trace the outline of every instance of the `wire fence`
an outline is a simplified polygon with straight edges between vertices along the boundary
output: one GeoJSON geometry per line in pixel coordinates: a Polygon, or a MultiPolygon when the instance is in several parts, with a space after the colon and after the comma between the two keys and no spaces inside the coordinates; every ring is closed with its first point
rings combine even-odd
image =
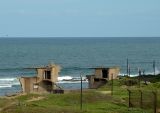
{"type": "Polygon", "coordinates": [[[132,107],[134,108],[139,107],[137,108],[147,109],[152,111],[152,113],[160,113],[160,97],[158,96],[160,93],[159,91],[151,91],[135,90],[129,90],[128,88],[128,93],[129,97],[128,104],[130,108],[132,107]]]}

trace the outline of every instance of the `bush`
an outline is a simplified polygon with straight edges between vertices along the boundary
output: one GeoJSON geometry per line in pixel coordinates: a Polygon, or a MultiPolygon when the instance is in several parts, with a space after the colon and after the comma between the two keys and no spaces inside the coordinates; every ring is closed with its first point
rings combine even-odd
{"type": "Polygon", "coordinates": [[[126,78],[120,81],[121,83],[121,85],[131,86],[139,84],[138,83],[138,81],[136,79],[126,78]]]}

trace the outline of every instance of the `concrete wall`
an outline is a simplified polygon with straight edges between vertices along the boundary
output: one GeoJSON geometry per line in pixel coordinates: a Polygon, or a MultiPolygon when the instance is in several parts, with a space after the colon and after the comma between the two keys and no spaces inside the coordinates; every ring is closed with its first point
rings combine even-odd
{"type": "Polygon", "coordinates": [[[108,80],[111,80],[112,79],[112,75],[113,75],[113,79],[118,79],[118,75],[120,70],[119,68],[110,68],[109,71],[108,76],[108,80]]]}
{"type": "Polygon", "coordinates": [[[57,67],[53,67],[52,69],[51,67],[51,81],[53,82],[57,82],[58,80],[58,74],[56,68],[57,67]]]}
{"type": "Polygon", "coordinates": [[[24,77],[20,78],[20,80],[22,87],[22,91],[25,93],[46,93],[48,92],[47,88],[49,87],[44,83],[46,82],[42,81],[38,82],[38,78],[34,77],[33,78],[31,77],[27,77],[23,78],[24,77]]]}
{"type": "Polygon", "coordinates": [[[96,68],[95,70],[95,74],[93,75],[88,75],[86,76],[89,82],[89,84],[88,82],[89,88],[97,88],[106,84],[108,80],[112,80],[112,76],[113,74],[113,79],[118,79],[118,75],[120,70],[118,67],[114,67],[114,68],[96,68]],[[104,69],[106,70],[107,78],[103,78],[102,71],[104,69]]]}
{"type": "Polygon", "coordinates": [[[44,80],[44,77],[45,71],[49,70],[47,71],[51,71],[51,81],[53,82],[57,82],[58,80],[58,76],[60,71],[60,67],[57,65],[53,65],[52,67],[40,68],[37,69],[37,77],[41,78],[40,79],[40,81],[44,80]]]}
{"type": "Polygon", "coordinates": [[[40,93],[44,93],[48,92],[48,91],[53,89],[56,88],[54,84],[54,83],[58,81],[58,76],[60,69],[61,68],[57,65],[48,65],[50,66],[39,68],[37,68],[37,76],[35,77],[22,77],[19,79],[22,87],[23,92],[26,93],[36,93],[36,92],[40,93]],[[46,70],[51,71],[51,79],[47,80],[49,79],[44,79],[45,71],[48,71],[46,70]]]}
{"type": "Polygon", "coordinates": [[[102,78],[102,69],[95,69],[95,77],[98,78],[102,78]]]}
{"type": "Polygon", "coordinates": [[[51,76],[52,82],[57,82],[58,80],[58,76],[60,71],[60,67],[57,65],[56,65],[52,67],[51,70],[51,76]]]}
{"type": "Polygon", "coordinates": [[[88,87],[90,88],[94,88],[94,75],[90,75],[86,76],[89,82],[88,83],[88,87]]]}
{"type": "Polygon", "coordinates": [[[39,78],[39,82],[43,80],[44,76],[43,77],[44,73],[44,70],[42,69],[37,69],[37,77],[39,78]]]}
{"type": "Polygon", "coordinates": [[[21,86],[23,92],[25,92],[25,82],[24,78],[19,78],[19,79],[21,86]]]}
{"type": "Polygon", "coordinates": [[[104,69],[109,71],[106,72],[108,76],[108,78],[106,79],[111,80],[112,79],[112,75],[113,75],[113,79],[116,79],[119,73],[120,69],[117,67],[113,68],[103,68],[97,69],[99,68],[95,69],[95,76],[93,77],[98,78],[103,78],[103,75],[102,70],[104,69]]]}
{"type": "Polygon", "coordinates": [[[23,92],[27,93],[31,93],[34,92],[34,86],[33,88],[34,84],[38,81],[37,80],[34,76],[33,78],[29,77],[23,77],[19,79],[21,80],[20,81],[21,83],[23,92]]]}

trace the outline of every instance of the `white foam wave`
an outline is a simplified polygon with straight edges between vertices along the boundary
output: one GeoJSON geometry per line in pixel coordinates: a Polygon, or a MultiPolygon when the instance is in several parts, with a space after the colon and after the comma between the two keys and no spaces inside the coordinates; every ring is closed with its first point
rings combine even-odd
{"type": "MultiPolygon", "coordinates": [[[[146,75],[154,75],[154,72],[145,72],[147,73],[143,73],[146,75]]],[[[135,74],[130,74],[130,77],[134,77],[139,76],[139,73],[135,74]]],[[[156,74],[160,74],[160,71],[159,70],[155,70],[155,74],[158,75],[156,74]]],[[[122,73],[120,73],[119,76],[124,76],[128,74],[122,73]]]]}
{"type": "MultiPolygon", "coordinates": [[[[130,77],[134,77],[138,76],[138,74],[130,74],[130,77]]],[[[124,76],[128,74],[126,74],[120,73],[119,76],[124,76]]]]}
{"type": "Polygon", "coordinates": [[[69,76],[60,76],[62,77],[58,77],[58,81],[68,80],[72,80],[73,77],[69,76]]]}
{"type": "MultiPolygon", "coordinates": [[[[62,77],[58,77],[58,81],[80,81],[81,79],[80,77],[67,76],[60,76],[62,77]]],[[[82,80],[82,81],[86,81],[87,80],[86,77],[82,77],[82,80]]]]}
{"type": "MultiPolygon", "coordinates": [[[[3,88],[12,87],[16,85],[20,85],[20,83],[18,79],[19,78],[0,78],[0,88],[3,88]]],[[[56,83],[62,83],[60,84],[67,83],[69,84],[70,83],[74,84],[72,83],[80,83],[81,82],[81,78],[80,77],[66,76],[60,76],[62,77],[58,77],[58,82],[56,83]]],[[[82,77],[82,81],[84,82],[88,82],[86,78],[87,77],[82,77]]]]}
{"type": "Polygon", "coordinates": [[[20,85],[19,80],[18,82],[18,78],[0,78],[0,88],[6,88],[11,87],[15,85],[20,85]]]}
{"type": "MultiPolygon", "coordinates": [[[[62,84],[65,83],[69,83],[67,84],[71,83],[73,84],[74,83],[80,83],[81,82],[81,78],[80,77],[66,76],[60,76],[62,77],[58,77],[58,82],[56,82],[62,84]]],[[[87,82],[89,81],[85,78],[87,77],[82,77],[82,82],[87,82]]]]}
{"type": "Polygon", "coordinates": [[[1,78],[0,81],[13,81],[17,78],[1,78]]]}
{"type": "Polygon", "coordinates": [[[12,87],[12,85],[8,84],[0,84],[0,88],[5,88],[12,87]]]}

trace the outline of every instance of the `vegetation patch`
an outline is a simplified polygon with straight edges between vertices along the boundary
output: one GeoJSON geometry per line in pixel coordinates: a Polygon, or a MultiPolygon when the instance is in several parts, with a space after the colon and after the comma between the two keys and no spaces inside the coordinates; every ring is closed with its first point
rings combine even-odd
{"type": "MultiPolygon", "coordinates": [[[[62,94],[42,94],[44,95],[34,94],[22,95],[18,97],[12,98],[0,98],[0,113],[43,113],[41,112],[48,113],[132,113],[153,113],[153,109],[147,108],[149,109],[141,109],[140,107],[130,108],[129,109],[128,102],[128,90],[126,89],[140,91],[138,90],[149,91],[155,91],[159,92],[160,84],[160,82],[154,82],[147,85],[143,83],[143,81],[140,82],[140,86],[137,82],[131,85],[124,84],[126,80],[130,80],[137,81],[138,78],[125,78],[125,77],[118,80],[110,81],[104,86],[98,89],[94,90],[87,90],[83,91],[82,98],[82,108],[81,110],[80,91],[78,90],[73,92],[69,92],[62,94]]],[[[160,99],[158,95],[157,104],[158,105],[160,105],[160,99]]],[[[135,96],[139,96],[139,93],[135,93],[135,96]]],[[[150,97],[144,96],[144,98],[148,98],[150,97]]]]}

